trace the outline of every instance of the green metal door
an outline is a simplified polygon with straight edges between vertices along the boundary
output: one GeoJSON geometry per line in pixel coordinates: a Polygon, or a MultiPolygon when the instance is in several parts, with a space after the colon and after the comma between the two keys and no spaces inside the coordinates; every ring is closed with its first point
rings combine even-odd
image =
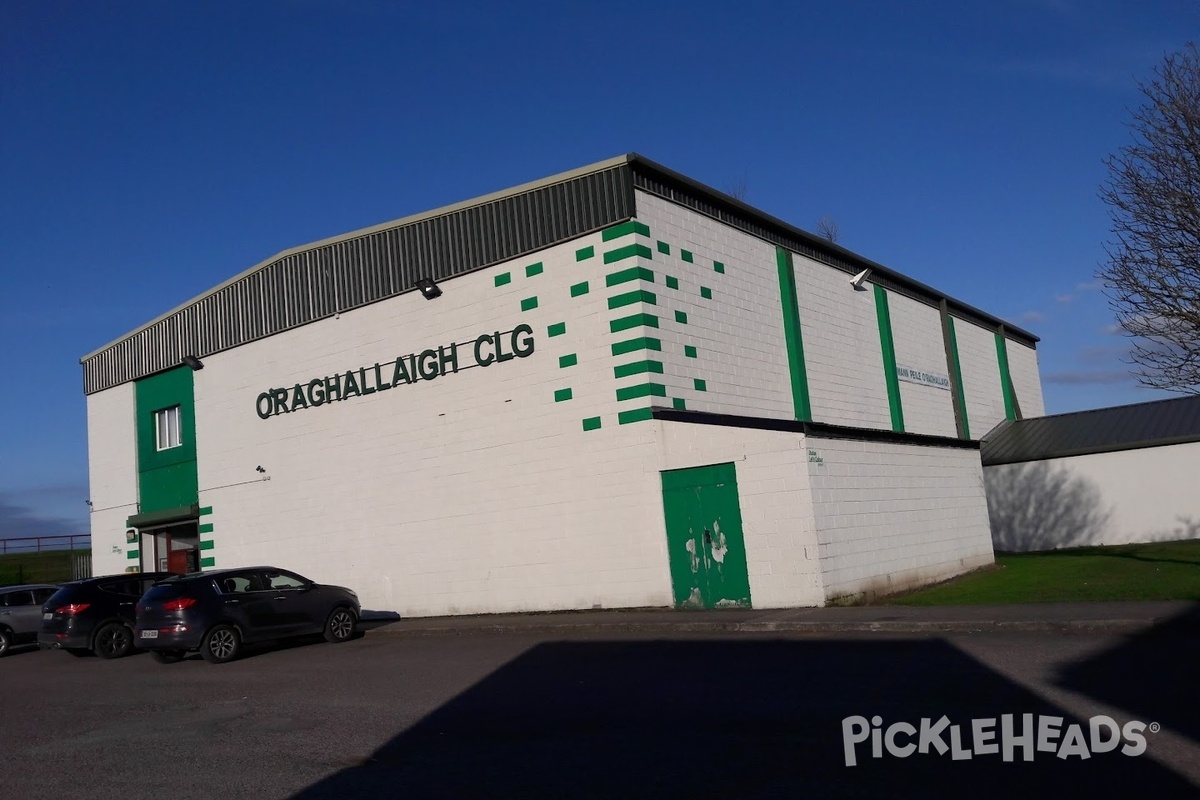
{"type": "Polygon", "coordinates": [[[669,558],[675,604],[680,607],[707,608],[751,605],[747,565],[735,470],[732,463],[661,472],[669,558]]]}

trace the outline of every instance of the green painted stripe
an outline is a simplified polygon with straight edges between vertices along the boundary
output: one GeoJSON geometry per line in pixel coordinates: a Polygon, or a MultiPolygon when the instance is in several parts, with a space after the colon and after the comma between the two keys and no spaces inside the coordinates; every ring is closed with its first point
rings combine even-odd
{"type": "Polygon", "coordinates": [[[571,298],[589,293],[589,285],[587,281],[578,283],[571,286],[570,290],[571,298]]]}
{"type": "Polygon", "coordinates": [[[199,525],[198,530],[199,533],[212,533],[214,529],[214,524],[209,523],[199,525]]]}
{"type": "Polygon", "coordinates": [[[606,286],[611,287],[626,282],[634,280],[644,280],[648,282],[654,282],[654,273],[649,269],[642,266],[636,266],[616,272],[610,274],[606,276],[606,286]]]}
{"type": "Polygon", "coordinates": [[[495,276],[494,281],[495,287],[499,287],[510,283],[512,278],[511,273],[505,272],[495,276]]]}
{"type": "Polygon", "coordinates": [[[682,311],[677,310],[674,312],[675,322],[682,324],[688,324],[688,318],[686,313],[682,311]]]}
{"type": "Polygon", "coordinates": [[[686,410],[686,404],[684,398],[673,398],[672,401],[673,408],[680,410],[686,410]]]}
{"type": "Polygon", "coordinates": [[[576,250],[576,261],[580,261],[592,258],[595,254],[595,249],[593,245],[576,250]]]}
{"type": "Polygon", "coordinates": [[[703,392],[707,392],[707,385],[705,380],[697,378],[693,380],[695,390],[703,392]]]}
{"type": "Polygon", "coordinates": [[[636,290],[608,298],[608,308],[611,310],[640,302],[655,305],[657,304],[657,299],[655,294],[651,292],[643,290],[636,290]]]}
{"type": "Polygon", "coordinates": [[[1017,420],[1015,397],[1008,361],[1005,336],[997,331],[995,335],[996,348],[1004,402],[1006,420],[1017,420]]]}
{"type": "Polygon", "coordinates": [[[694,258],[692,252],[687,250],[681,250],[681,257],[683,261],[690,263],[694,263],[694,258]]]}
{"type": "Polygon", "coordinates": [[[697,358],[697,348],[693,346],[689,345],[685,345],[684,350],[686,357],[693,358],[697,358]]]}
{"type": "Polygon", "coordinates": [[[668,288],[678,290],[679,288],[679,282],[677,278],[669,276],[665,276],[665,283],[668,288]]]}
{"type": "Polygon", "coordinates": [[[140,551],[136,549],[131,549],[126,551],[126,556],[128,560],[138,559],[140,555],[140,551]]]}
{"type": "Polygon", "coordinates": [[[610,322],[610,332],[615,333],[637,327],[648,327],[659,328],[659,318],[655,315],[643,313],[617,319],[610,322]]]}
{"type": "Polygon", "coordinates": [[[652,418],[653,412],[651,408],[645,408],[618,412],[618,420],[619,424],[627,424],[650,419],[652,418]]]}
{"type": "Polygon", "coordinates": [[[212,515],[213,511],[211,506],[207,506],[205,507],[201,507],[198,512],[200,516],[212,515]]]}
{"type": "Polygon", "coordinates": [[[527,297],[521,301],[521,311],[532,311],[538,307],[537,297],[527,297]]]}
{"type": "Polygon", "coordinates": [[[947,313],[945,318],[950,360],[953,400],[959,415],[961,426],[959,434],[962,439],[970,439],[970,432],[965,393],[962,377],[962,372],[955,331],[954,318],[947,313]]]}
{"type": "Polygon", "coordinates": [[[722,262],[714,261],[714,271],[718,273],[725,274],[725,266],[722,262]]]}
{"type": "Polygon", "coordinates": [[[554,391],[554,398],[555,402],[560,402],[572,399],[573,395],[571,387],[554,391]]]}
{"type": "Polygon", "coordinates": [[[795,418],[801,421],[812,421],[812,417],[803,344],[802,330],[794,272],[791,253],[786,248],[777,247],[777,262],[784,326],[795,418]]]}
{"type": "Polygon", "coordinates": [[[650,231],[649,227],[635,219],[632,219],[626,222],[619,224],[602,231],[602,241],[610,241],[614,239],[634,233],[646,236],[650,236],[650,231]]]}
{"type": "Polygon", "coordinates": [[[605,253],[603,258],[606,265],[632,257],[639,257],[652,258],[652,251],[645,245],[638,243],[634,243],[605,253]]]}
{"type": "Polygon", "coordinates": [[[643,349],[648,350],[662,351],[661,339],[646,337],[639,337],[637,338],[615,343],[611,346],[612,356],[617,356],[643,349]]]}
{"type": "Polygon", "coordinates": [[[584,431],[589,431],[601,428],[601,419],[599,416],[582,419],[582,427],[584,431]]]}
{"type": "Polygon", "coordinates": [[[563,322],[548,325],[547,332],[548,337],[553,337],[565,334],[566,332],[566,323],[563,322]]]}
{"type": "Polygon", "coordinates": [[[210,540],[200,540],[200,550],[210,550],[214,549],[215,545],[214,541],[210,540]]]}
{"type": "Polygon", "coordinates": [[[666,243],[662,241],[657,241],[657,248],[658,252],[668,255],[670,254],[670,246],[666,243]]]}
{"type": "Polygon", "coordinates": [[[206,557],[201,559],[200,564],[201,568],[211,568],[216,566],[214,557],[206,557]]]}
{"type": "Polygon", "coordinates": [[[887,291],[876,283],[874,290],[877,318],[891,419],[892,429],[897,432],[904,432],[904,422],[891,325],[887,291]]]}
{"type": "Polygon", "coordinates": [[[712,299],[712,290],[707,287],[700,287],[700,293],[703,299],[712,299]]]}
{"type": "Polygon", "coordinates": [[[542,262],[537,262],[525,267],[526,277],[531,277],[540,274],[545,270],[542,262]]]}
{"type": "Polygon", "coordinates": [[[621,401],[650,396],[666,397],[666,389],[665,385],[651,382],[649,383],[626,387],[619,388],[616,392],[616,400],[621,401]]]}
{"type": "Polygon", "coordinates": [[[560,368],[566,368],[577,364],[577,354],[572,353],[559,357],[559,364],[560,368]]]}
{"type": "Polygon", "coordinates": [[[640,374],[652,373],[661,374],[664,372],[663,363],[655,360],[643,360],[637,362],[621,365],[614,368],[614,377],[618,379],[640,374]]]}

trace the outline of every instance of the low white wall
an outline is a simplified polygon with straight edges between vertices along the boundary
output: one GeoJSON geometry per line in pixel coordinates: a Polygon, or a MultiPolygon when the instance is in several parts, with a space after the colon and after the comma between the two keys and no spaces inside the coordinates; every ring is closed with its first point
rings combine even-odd
{"type": "Polygon", "coordinates": [[[138,478],[136,444],[134,383],[129,383],[87,396],[89,473],[90,527],[92,546],[92,574],[97,575],[120,573],[130,566],[140,566],[139,559],[129,559],[126,551],[139,549],[138,543],[126,543],[126,519],[138,511],[138,478]]]}
{"type": "Polygon", "coordinates": [[[1093,545],[1108,545],[1196,538],[1200,535],[1200,493],[1197,489],[1196,465],[1200,463],[1200,443],[1175,445],[989,467],[984,470],[995,550],[1023,552],[1093,545]]]}

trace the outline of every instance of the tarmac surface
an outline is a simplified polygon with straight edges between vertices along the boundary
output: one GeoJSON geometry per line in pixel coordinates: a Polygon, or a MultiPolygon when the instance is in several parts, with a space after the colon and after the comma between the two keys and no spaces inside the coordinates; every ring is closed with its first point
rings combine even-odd
{"type": "Polygon", "coordinates": [[[363,627],[376,633],[413,636],[519,632],[543,634],[565,633],[571,630],[657,633],[844,633],[867,632],[914,633],[961,633],[995,631],[1089,631],[1134,632],[1188,616],[1197,604],[1186,601],[1041,603],[965,606],[857,606],[791,609],[722,609],[703,611],[656,609],[604,610],[480,615],[402,619],[368,611],[363,612],[363,627]]]}

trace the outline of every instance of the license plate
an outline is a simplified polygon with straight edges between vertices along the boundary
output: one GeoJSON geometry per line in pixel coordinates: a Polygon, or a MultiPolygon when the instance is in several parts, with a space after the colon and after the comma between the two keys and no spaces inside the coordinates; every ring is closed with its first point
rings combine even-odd
{"type": "Polygon", "coordinates": [[[44,620],[50,620],[54,618],[53,612],[44,612],[42,618],[44,620]]]}
{"type": "Polygon", "coordinates": [[[154,639],[158,637],[158,630],[142,630],[140,633],[140,637],[144,639],[154,639]]]}

